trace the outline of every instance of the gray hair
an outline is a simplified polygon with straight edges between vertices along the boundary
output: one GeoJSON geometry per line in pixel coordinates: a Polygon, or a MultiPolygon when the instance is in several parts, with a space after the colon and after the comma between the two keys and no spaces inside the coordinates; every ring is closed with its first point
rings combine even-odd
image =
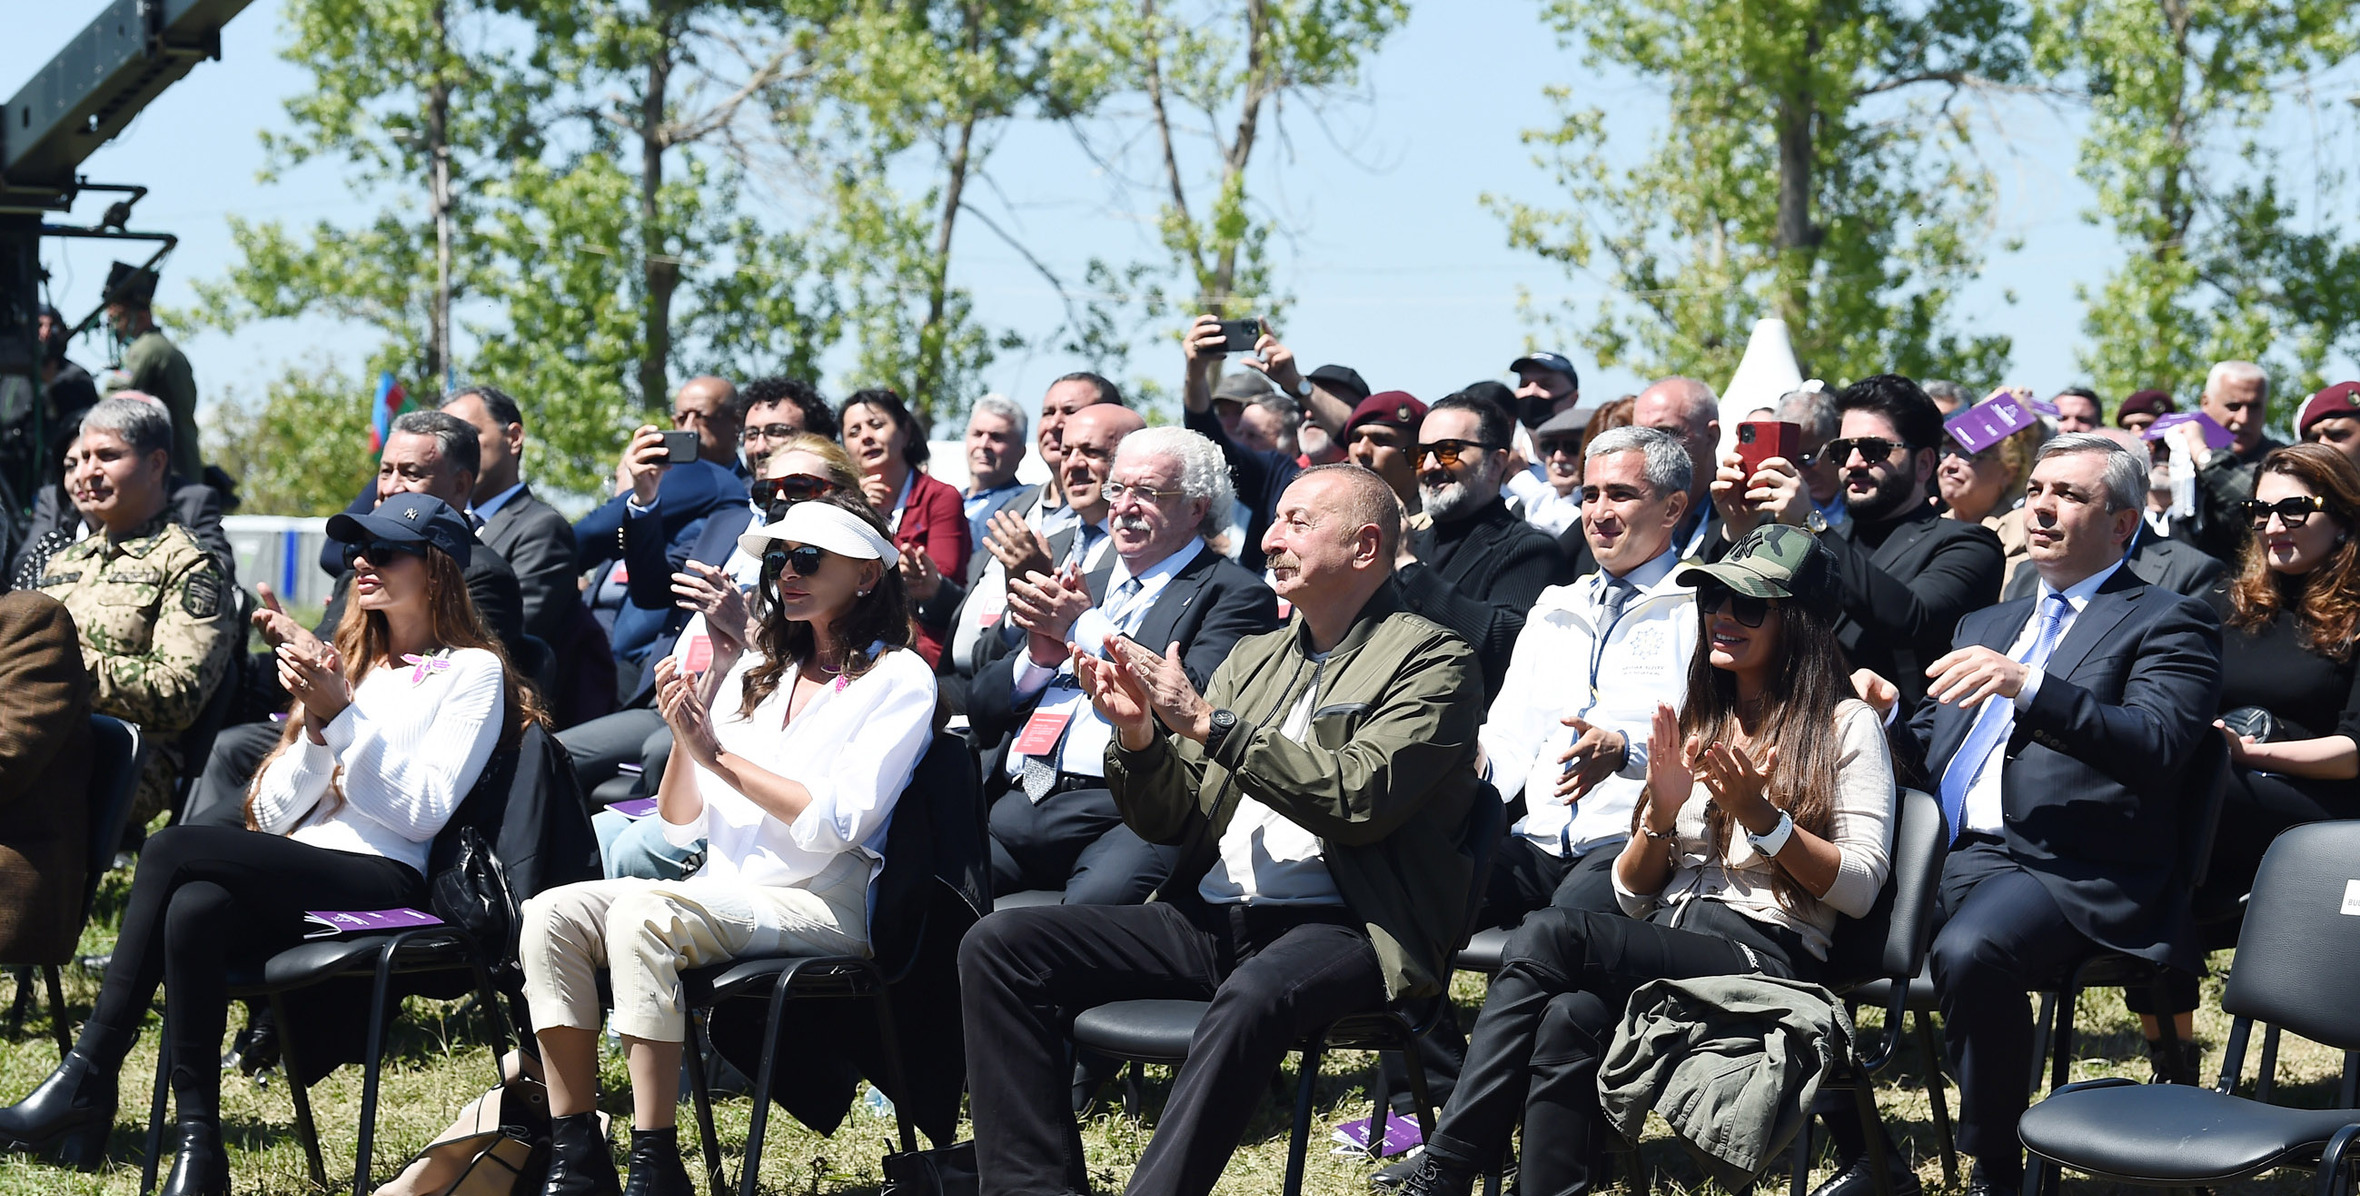
{"type": "Polygon", "coordinates": [[[1020,444],[1027,442],[1029,424],[1027,415],[1021,406],[1003,395],[991,392],[976,400],[970,411],[970,423],[976,415],[990,414],[1008,421],[1012,427],[1014,440],[1020,444]]]}
{"type": "Polygon", "coordinates": [[[1282,427],[1291,429],[1302,421],[1302,407],[1293,397],[1276,392],[1272,392],[1251,399],[1251,405],[1267,409],[1277,416],[1282,427]]]}
{"type": "Polygon", "coordinates": [[[1124,436],[1117,449],[1116,460],[1157,456],[1168,457],[1180,466],[1180,489],[1188,498],[1206,500],[1206,511],[1196,532],[1201,536],[1211,538],[1229,529],[1236,498],[1227,463],[1219,447],[1201,434],[1180,427],[1162,426],[1141,429],[1124,436]]]}
{"type": "Polygon", "coordinates": [[[2204,390],[2205,395],[2212,394],[2220,382],[2258,382],[2260,387],[2259,398],[2266,402],[2269,396],[2269,380],[2266,371],[2256,363],[2245,361],[2223,361],[2215,364],[2209,370],[2204,390]]]}
{"type": "Polygon", "coordinates": [[[2108,436],[2097,433],[2068,433],[2056,436],[2042,445],[2035,454],[2034,465],[2053,457],[2075,453],[2094,453],[2103,455],[2103,481],[2106,493],[2108,511],[2143,508],[2148,488],[2149,462],[2108,436]]]}
{"type": "Polygon", "coordinates": [[[476,429],[465,421],[443,412],[419,410],[406,413],[396,418],[391,425],[391,432],[431,436],[436,440],[438,452],[445,462],[472,475],[480,473],[480,443],[476,429]]]}
{"type": "Polygon", "coordinates": [[[1922,382],[1919,387],[1929,398],[1940,402],[1947,401],[1961,408],[1972,406],[1976,398],[1962,385],[1954,381],[1936,379],[1922,382]]]}
{"type": "Polygon", "coordinates": [[[1693,478],[1693,463],[1680,438],[1663,430],[1632,425],[1607,429],[1590,442],[1584,454],[1585,463],[1619,452],[1638,452],[1644,455],[1643,474],[1648,484],[1659,496],[1690,491],[1693,478]]]}
{"type": "Polygon", "coordinates": [[[1823,390],[1796,390],[1783,396],[1776,411],[1780,419],[1798,424],[1807,439],[1824,442],[1837,434],[1841,426],[1841,414],[1832,395],[1823,390]]]}
{"type": "Polygon", "coordinates": [[[127,397],[130,392],[120,392],[94,405],[80,420],[79,431],[85,434],[95,431],[111,433],[118,437],[140,458],[159,450],[170,455],[175,442],[171,414],[160,402],[147,397],[127,397]]]}

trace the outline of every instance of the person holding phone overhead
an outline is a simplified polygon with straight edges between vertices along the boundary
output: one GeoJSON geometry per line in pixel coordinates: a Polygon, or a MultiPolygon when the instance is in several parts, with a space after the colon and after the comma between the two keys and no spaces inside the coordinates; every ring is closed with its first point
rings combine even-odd
{"type": "MultiPolygon", "coordinates": [[[[915,604],[933,599],[944,577],[963,577],[972,547],[961,497],[955,488],[922,472],[930,454],[924,429],[896,392],[882,387],[853,392],[838,409],[844,447],[862,471],[862,490],[873,508],[884,518],[902,561],[903,586],[915,604]]],[[[931,666],[939,663],[950,628],[935,621],[921,621],[915,648],[931,666]]]]}
{"type": "Polygon", "coordinates": [[[832,495],[795,504],[778,519],[743,535],[740,546],[762,561],[761,614],[752,645],[717,644],[708,670],[690,674],[676,656],[659,664],[659,706],[675,737],[655,816],[673,843],[707,842],[705,864],[687,880],[607,879],[554,888],[524,903],[519,951],[549,1090],[553,1148],[543,1196],[609,1196],[619,1187],[616,1168],[596,1119],[601,969],[612,978],[614,1028],[622,1037],[631,1079],[630,1191],[645,1196],[688,1196],[692,1189],[678,1149],[675,1120],[686,1017],[679,972],[747,955],[870,953],[869,899],[894,807],[931,739],[936,690],[931,669],[915,654],[895,549],[882,518],[857,496],[832,495]]]}
{"type": "Polygon", "coordinates": [[[1249,322],[1260,326],[1259,320],[1224,321],[1213,313],[1198,316],[1183,337],[1185,372],[1183,388],[1184,427],[1206,437],[1220,448],[1233,476],[1236,492],[1248,515],[1241,533],[1231,530],[1235,561],[1250,571],[1260,572],[1266,563],[1261,545],[1280,497],[1302,469],[1293,456],[1276,450],[1255,450],[1235,441],[1213,410],[1217,396],[1244,402],[1275,387],[1301,403],[1318,404],[1329,401],[1299,372],[1293,353],[1263,326],[1261,335],[1247,346],[1234,343],[1249,322]],[[1239,352],[1247,372],[1221,374],[1228,353],[1239,352]]]}

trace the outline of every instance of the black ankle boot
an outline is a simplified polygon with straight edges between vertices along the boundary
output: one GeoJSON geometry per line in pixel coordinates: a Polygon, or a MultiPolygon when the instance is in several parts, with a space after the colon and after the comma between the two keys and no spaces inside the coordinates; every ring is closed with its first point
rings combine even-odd
{"type": "Polygon", "coordinates": [[[619,1196],[621,1187],[607,1138],[600,1131],[596,1111],[551,1118],[552,1142],[548,1174],[542,1196],[619,1196]]]}
{"type": "Polygon", "coordinates": [[[676,1127],[666,1127],[660,1130],[632,1130],[627,1180],[622,1196],[695,1196],[680,1153],[676,1127]]]}
{"type": "Polygon", "coordinates": [[[215,1119],[181,1117],[177,1123],[177,1158],[158,1196],[229,1196],[229,1166],[218,1123],[215,1119]]]}
{"type": "Polygon", "coordinates": [[[112,1069],[100,1069],[77,1047],[47,1079],[21,1101],[0,1109],[0,1149],[54,1154],[62,1161],[81,1170],[95,1170],[103,1160],[118,1104],[117,1077],[112,1069]]]}
{"type": "Polygon", "coordinates": [[[2154,1072],[2152,1082],[2188,1085],[2198,1085],[2201,1081],[2202,1047],[2193,1041],[2175,1040],[2168,1045],[2160,1040],[2148,1040],[2146,1047],[2154,1072]]]}

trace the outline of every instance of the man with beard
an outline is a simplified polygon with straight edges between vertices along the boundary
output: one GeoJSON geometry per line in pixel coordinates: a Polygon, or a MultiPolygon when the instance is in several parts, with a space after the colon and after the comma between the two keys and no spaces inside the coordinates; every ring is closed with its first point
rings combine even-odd
{"type": "MultiPolygon", "coordinates": [[[[1077,684],[1067,644],[1101,656],[1108,636],[1120,635],[1172,657],[1200,687],[1240,638],[1277,628],[1276,599],[1267,585],[1204,544],[1227,527],[1234,497],[1222,453],[1202,435],[1169,427],[1134,431],[1121,438],[1105,481],[1081,482],[1103,504],[1112,560],[1011,579],[1009,621],[1025,634],[1019,645],[984,664],[970,689],[969,712],[977,743],[1000,742],[1003,764],[987,777],[987,790],[999,793],[990,810],[992,880],[995,897],[1025,889],[1061,889],[1072,904],[1136,904],[1163,881],[1178,853],[1174,847],[1150,845],[1124,825],[1106,784],[1104,755],[1112,731],[1077,684]]],[[[1096,450],[1094,430],[1068,444],[1078,455],[1096,450]]]]}
{"type": "Polygon", "coordinates": [[[1401,537],[1394,570],[1403,608],[1459,633],[1474,648],[1482,670],[1487,702],[1496,695],[1527,613],[1546,587],[1572,580],[1555,539],[1510,513],[1501,495],[1514,425],[1505,408],[1455,394],[1436,403],[1421,422],[1416,467],[1424,513],[1432,519],[1429,528],[1401,537]]]}
{"type": "Polygon", "coordinates": [[[1944,430],[1939,408],[1911,379],[1888,373],[1860,380],[1838,393],[1839,435],[1826,443],[1821,456],[1841,469],[1848,521],[1829,529],[1793,462],[1772,457],[1750,479],[1741,472],[1735,451],[1723,458],[1711,492],[1728,537],[1741,538],[1766,518],[1818,531],[1837,561],[1843,608],[1837,634],[1851,664],[1892,679],[1912,707],[1925,693],[1924,666],[1947,653],[1959,618],[1996,602],[2005,568],[1998,537],[1981,525],[1940,518],[1927,499],[1944,430]]]}

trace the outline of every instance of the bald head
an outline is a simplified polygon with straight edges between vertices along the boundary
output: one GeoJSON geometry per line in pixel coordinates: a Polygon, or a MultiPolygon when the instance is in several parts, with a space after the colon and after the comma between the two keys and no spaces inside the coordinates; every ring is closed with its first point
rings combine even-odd
{"type": "Polygon", "coordinates": [[[1711,387],[1698,379],[1672,376],[1653,383],[1636,396],[1631,416],[1635,425],[1665,431],[1679,438],[1692,460],[1692,478],[1691,499],[1701,496],[1715,477],[1720,430],[1718,398],[1711,387]]]}
{"type": "Polygon", "coordinates": [[[1067,415],[1062,431],[1063,457],[1058,466],[1058,481],[1070,506],[1085,522],[1096,523],[1103,519],[1108,505],[1101,491],[1110,474],[1116,453],[1122,439],[1145,426],[1144,420],[1135,410],[1109,403],[1098,403],[1067,415]]]}
{"type": "Polygon", "coordinates": [[[693,429],[698,433],[701,459],[733,469],[737,462],[739,432],[742,415],[735,386],[725,378],[706,375],[692,378],[680,386],[673,401],[672,422],[674,429],[693,429]]]}

